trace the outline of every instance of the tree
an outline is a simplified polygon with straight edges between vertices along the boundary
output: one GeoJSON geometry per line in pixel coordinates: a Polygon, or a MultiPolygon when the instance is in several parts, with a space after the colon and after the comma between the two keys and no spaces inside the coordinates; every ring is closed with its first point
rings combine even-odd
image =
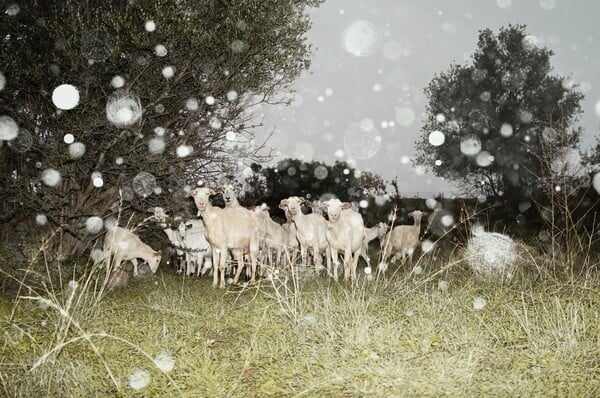
{"type": "MultiPolygon", "coordinates": [[[[425,90],[429,102],[426,111],[426,118],[417,146],[416,164],[424,166],[438,176],[452,181],[467,194],[502,198],[514,205],[540,188],[535,177],[541,174],[541,140],[553,131],[568,131],[581,112],[580,105],[583,96],[569,79],[551,74],[550,58],[553,54],[551,50],[539,46],[536,37],[526,34],[524,26],[510,26],[502,28],[497,35],[488,29],[481,31],[471,65],[452,65],[449,70],[434,77],[425,90]]],[[[579,142],[580,130],[571,130],[564,144],[575,148],[579,142]]]]}
{"type": "Polygon", "coordinates": [[[270,3],[259,0],[177,0],[128,1],[122,0],[34,0],[0,16],[1,50],[0,67],[7,84],[0,94],[0,116],[4,117],[2,126],[19,125],[17,137],[0,136],[11,140],[0,148],[0,221],[11,227],[38,218],[65,233],[64,250],[71,253],[78,241],[83,248],[97,233],[85,227],[90,216],[107,217],[121,211],[126,217],[133,211],[142,212],[150,205],[160,205],[173,211],[185,205],[184,187],[203,181],[209,182],[226,173],[233,173],[263,159],[257,154],[263,144],[254,142],[253,127],[258,123],[249,110],[253,104],[276,102],[276,93],[289,85],[309,65],[310,47],[304,36],[310,25],[306,7],[319,5],[320,0],[286,0],[270,3]],[[57,109],[55,88],[65,89],[76,105],[73,109],[57,109]]]}

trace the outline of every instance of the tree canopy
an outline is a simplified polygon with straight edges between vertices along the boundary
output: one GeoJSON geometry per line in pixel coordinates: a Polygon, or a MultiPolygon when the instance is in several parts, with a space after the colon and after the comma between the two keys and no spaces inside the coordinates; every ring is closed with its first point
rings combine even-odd
{"type": "Polygon", "coordinates": [[[311,24],[306,11],[321,0],[287,0],[272,2],[257,0],[163,0],[141,1],[109,0],[34,0],[23,4],[0,16],[1,50],[0,68],[6,83],[0,94],[0,139],[9,141],[0,148],[0,221],[9,227],[37,219],[39,223],[62,228],[70,237],[83,243],[95,232],[85,228],[88,218],[144,209],[149,204],[159,204],[171,210],[183,204],[184,186],[203,181],[209,182],[225,173],[233,173],[270,154],[259,151],[264,143],[255,142],[252,128],[259,122],[249,110],[255,104],[276,101],[276,92],[285,88],[309,66],[311,49],[304,36],[311,24]]]}
{"type": "Polygon", "coordinates": [[[539,45],[537,38],[526,33],[524,26],[502,27],[497,34],[488,29],[481,31],[471,65],[450,65],[448,70],[435,76],[425,90],[428,100],[425,122],[417,146],[416,163],[453,182],[467,194],[506,198],[513,202],[529,195],[537,188],[536,177],[542,174],[542,140],[550,140],[560,132],[568,132],[564,145],[574,147],[578,146],[580,131],[572,128],[581,111],[580,105],[583,95],[568,77],[553,75],[550,63],[552,51],[539,45]]]}

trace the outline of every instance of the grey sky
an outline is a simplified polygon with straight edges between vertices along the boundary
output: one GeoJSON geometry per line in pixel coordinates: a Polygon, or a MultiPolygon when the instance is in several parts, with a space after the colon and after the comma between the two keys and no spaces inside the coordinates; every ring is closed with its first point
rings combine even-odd
{"type": "Polygon", "coordinates": [[[456,0],[452,1],[382,0],[328,0],[312,13],[313,27],[307,38],[316,47],[311,70],[296,82],[297,101],[289,107],[264,108],[266,129],[275,127],[277,131],[270,143],[278,148],[282,157],[291,156],[331,163],[336,159],[347,160],[349,152],[354,152],[357,170],[372,170],[389,180],[397,176],[402,192],[427,194],[452,190],[452,186],[432,176],[418,174],[406,160],[414,154],[414,143],[419,135],[426,103],[423,89],[435,74],[446,70],[453,61],[464,65],[475,49],[479,29],[490,28],[495,31],[509,24],[527,24],[527,33],[537,37],[555,53],[551,63],[556,74],[570,77],[580,85],[585,97],[581,125],[585,128],[584,141],[587,149],[594,141],[599,129],[600,117],[594,108],[600,99],[600,37],[598,25],[600,3],[587,0],[456,0]]]}

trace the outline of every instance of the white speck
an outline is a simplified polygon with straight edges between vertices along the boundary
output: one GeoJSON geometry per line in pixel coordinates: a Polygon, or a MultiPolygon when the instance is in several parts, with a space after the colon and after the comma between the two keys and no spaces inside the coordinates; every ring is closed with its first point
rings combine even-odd
{"type": "Polygon", "coordinates": [[[479,311],[483,309],[485,307],[486,303],[485,299],[481,297],[476,297],[473,301],[473,308],[474,310],[479,311]]]}
{"type": "Polygon", "coordinates": [[[328,96],[332,96],[333,94],[333,90],[331,88],[327,88],[325,91],[325,95],[328,96]]]}
{"type": "Polygon", "coordinates": [[[162,69],[162,75],[167,79],[169,79],[173,77],[175,72],[175,70],[173,66],[167,66],[162,69]]]}
{"type": "Polygon", "coordinates": [[[209,124],[211,128],[215,129],[219,129],[222,127],[222,123],[218,117],[213,117],[209,120],[209,124]]]}
{"type": "Polygon", "coordinates": [[[74,136],[72,134],[68,133],[69,134],[64,135],[63,139],[65,143],[70,144],[74,142],[74,136]]]}
{"type": "Polygon", "coordinates": [[[236,133],[232,131],[228,131],[226,134],[226,140],[231,141],[235,141],[237,137],[237,135],[236,133]]]}
{"type": "Polygon", "coordinates": [[[438,123],[442,123],[445,122],[446,118],[444,114],[442,113],[438,113],[436,116],[436,120],[438,123]]]}
{"type": "Polygon", "coordinates": [[[416,275],[421,275],[423,272],[423,268],[420,266],[415,266],[412,271],[416,275]]]}
{"type": "Polygon", "coordinates": [[[497,0],[497,4],[499,8],[505,9],[510,7],[512,3],[512,0],[497,0]]]}
{"type": "Polygon", "coordinates": [[[433,242],[430,240],[427,239],[423,241],[421,245],[421,248],[424,253],[427,253],[431,251],[434,247],[434,242],[433,242]]]}
{"type": "Polygon", "coordinates": [[[0,73],[0,91],[2,91],[5,87],[6,83],[6,79],[4,74],[1,71],[0,73]]]}
{"type": "Polygon", "coordinates": [[[368,266],[364,268],[364,272],[367,276],[368,275],[372,273],[372,271],[371,267],[368,266]]]}
{"type": "Polygon", "coordinates": [[[236,100],[238,98],[238,94],[235,90],[231,90],[227,93],[227,97],[228,101],[232,102],[236,100]]]}
{"type": "Polygon", "coordinates": [[[540,45],[540,41],[539,38],[533,35],[526,35],[522,40],[522,44],[524,48],[530,51],[536,49],[540,45]]]}
{"type": "Polygon", "coordinates": [[[153,130],[156,135],[160,137],[164,136],[165,132],[166,132],[165,128],[161,127],[157,127],[153,130]]]}
{"type": "Polygon", "coordinates": [[[205,103],[208,105],[214,105],[215,103],[215,98],[212,96],[207,96],[205,99],[205,103]]]}
{"type": "Polygon", "coordinates": [[[448,282],[443,280],[440,280],[438,283],[438,289],[442,291],[446,291],[448,288],[448,282]]]}
{"type": "Polygon", "coordinates": [[[72,159],[78,159],[82,157],[85,154],[86,148],[84,144],[80,142],[75,142],[71,144],[70,144],[68,148],[69,155],[70,155],[72,159]]]}
{"type": "Polygon", "coordinates": [[[164,57],[168,54],[168,50],[167,49],[164,45],[160,44],[159,44],[155,46],[155,54],[159,57],[164,57]]]}
{"type": "Polygon", "coordinates": [[[150,376],[144,369],[136,368],[129,378],[129,384],[131,388],[135,390],[139,390],[145,388],[148,384],[150,380],[150,376]]]}
{"type": "Polygon", "coordinates": [[[65,110],[69,110],[74,108],[78,105],[80,97],[78,89],[74,86],[69,84],[63,84],[53,89],[52,100],[53,104],[59,109],[65,110]]]}
{"type": "Polygon", "coordinates": [[[385,272],[388,268],[388,264],[384,262],[382,262],[378,264],[378,268],[379,272],[385,272]]]}
{"type": "Polygon", "coordinates": [[[157,354],[153,361],[158,368],[165,373],[170,371],[173,370],[175,363],[175,358],[171,355],[165,352],[160,352],[162,353],[157,354]]]}
{"type": "Polygon", "coordinates": [[[152,138],[148,143],[148,149],[151,154],[161,154],[164,150],[166,145],[163,139],[161,138],[152,138]]]}
{"type": "Polygon", "coordinates": [[[199,106],[198,101],[196,98],[189,98],[186,102],[186,108],[191,111],[197,110],[199,106]]]}
{"type": "Polygon", "coordinates": [[[61,182],[62,178],[60,174],[57,170],[53,169],[47,169],[42,172],[41,180],[47,185],[53,187],[57,185],[61,182]]]}
{"type": "Polygon", "coordinates": [[[454,224],[454,218],[452,215],[448,214],[443,216],[442,215],[441,221],[442,225],[446,227],[449,227],[454,224]]]}
{"type": "Polygon", "coordinates": [[[8,141],[13,139],[17,136],[19,131],[19,127],[15,121],[9,116],[0,116],[0,140],[4,140],[8,141]]]}
{"type": "Polygon", "coordinates": [[[97,233],[101,231],[104,225],[103,219],[97,216],[92,216],[87,219],[85,225],[86,223],[86,229],[89,233],[93,234],[97,233]]]}
{"type": "Polygon", "coordinates": [[[344,151],[340,149],[339,149],[334,152],[334,156],[338,158],[342,158],[344,155],[344,151]]]}
{"type": "Polygon", "coordinates": [[[508,137],[512,136],[513,132],[513,126],[508,123],[503,123],[500,129],[500,134],[504,137],[508,137]]]}
{"type": "Polygon", "coordinates": [[[373,86],[373,91],[376,92],[381,92],[382,90],[382,85],[379,83],[375,83],[373,86]]]}
{"type": "Polygon", "coordinates": [[[539,0],[539,3],[542,9],[543,8],[545,10],[551,10],[555,8],[557,4],[557,0],[539,0]]]}
{"type": "Polygon", "coordinates": [[[432,131],[429,135],[429,143],[434,146],[440,146],[445,142],[445,138],[444,134],[440,131],[438,130],[434,130],[436,131],[432,131]]]}
{"type": "Polygon", "coordinates": [[[146,20],[144,27],[147,32],[154,32],[156,28],[156,25],[154,21],[152,20],[148,20],[147,22],[146,20]]]}
{"type": "Polygon", "coordinates": [[[598,117],[600,117],[600,100],[595,103],[595,112],[598,117]]]}
{"type": "Polygon", "coordinates": [[[78,281],[74,280],[70,280],[68,285],[71,290],[73,290],[77,289],[78,285],[78,281]]]}
{"type": "Polygon", "coordinates": [[[231,42],[231,48],[234,53],[241,53],[246,50],[246,45],[242,40],[236,39],[231,42]]]}
{"type": "Polygon", "coordinates": [[[226,284],[231,284],[233,283],[233,279],[231,278],[227,278],[226,282],[228,283],[226,284]]]}
{"type": "Polygon", "coordinates": [[[47,222],[47,216],[44,214],[37,214],[36,217],[36,223],[39,225],[45,225],[47,222]]]}
{"type": "Polygon", "coordinates": [[[119,157],[115,158],[115,164],[120,165],[122,165],[124,163],[124,159],[122,157],[119,157]]]}
{"type": "Polygon", "coordinates": [[[102,174],[99,172],[96,171],[92,173],[91,177],[93,186],[98,187],[102,187],[103,185],[103,181],[102,174]]]}
{"type": "Polygon", "coordinates": [[[125,84],[125,80],[122,76],[116,75],[111,80],[111,86],[116,89],[122,88],[125,84]]]}
{"type": "Polygon", "coordinates": [[[322,165],[318,165],[314,170],[314,176],[319,180],[323,180],[327,177],[328,173],[328,172],[327,168],[322,165]]]}
{"type": "Polygon", "coordinates": [[[600,194],[600,173],[595,173],[592,179],[592,184],[597,193],[600,194]]]}
{"type": "Polygon", "coordinates": [[[186,157],[190,155],[193,151],[193,147],[189,145],[181,145],[177,147],[176,152],[176,153],[178,157],[186,157]]]}

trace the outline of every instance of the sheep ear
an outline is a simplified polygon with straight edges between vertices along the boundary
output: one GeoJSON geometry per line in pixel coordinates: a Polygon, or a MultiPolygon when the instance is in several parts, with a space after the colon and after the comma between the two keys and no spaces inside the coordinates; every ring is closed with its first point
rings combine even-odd
{"type": "Polygon", "coordinates": [[[148,211],[146,212],[153,213],[154,215],[155,211],[155,208],[150,208],[146,210],[148,211]]]}
{"type": "Polygon", "coordinates": [[[279,207],[282,208],[286,207],[287,205],[287,199],[284,199],[280,201],[279,207]]]}
{"type": "Polygon", "coordinates": [[[209,195],[216,195],[217,193],[215,190],[211,189],[209,189],[209,195]]]}
{"type": "Polygon", "coordinates": [[[196,191],[196,189],[189,191],[186,195],[186,197],[193,197],[195,195],[196,191]]]}
{"type": "Polygon", "coordinates": [[[351,203],[347,202],[343,202],[342,201],[341,206],[342,209],[347,209],[352,207],[351,203]]]}
{"type": "Polygon", "coordinates": [[[301,203],[305,203],[306,201],[307,200],[303,197],[299,197],[299,199],[301,203]]]}

